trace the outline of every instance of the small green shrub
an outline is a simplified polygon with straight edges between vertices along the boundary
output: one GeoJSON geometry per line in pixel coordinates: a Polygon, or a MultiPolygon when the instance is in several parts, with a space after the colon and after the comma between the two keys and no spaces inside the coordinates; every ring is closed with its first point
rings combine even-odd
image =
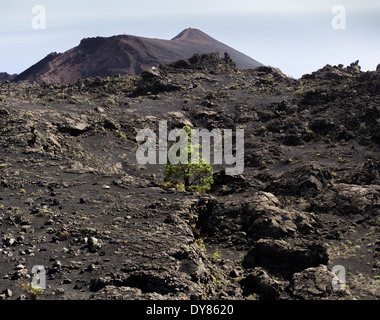
{"type": "Polygon", "coordinates": [[[33,300],[37,300],[39,296],[43,294],[44,292],[44,290],[40,288],[35,286],[31,283],[27,281],[24,279],[19,279],[17,284],[21,289],[23,291],[33,300]]]}
{"type": "Polygon", "coordinates": [[[188,163],[184,163],[172,164],[168,162],[165,166],[165,177],[166,187],[183,187],[186,191],[199,192],[204,193],[210,189],[213,182],[213,168],[201,155],[198,151],[201,147],[199,145],[193,146],[191,142],[191,134],[192,130],[189,126],[185,126],[182,130],[186,131],[188,138],[188,163]],[[191,160],[193,154],[199,162],[192,163],[191,160]]]}
{"type": "Polygon", "coordinates": [[[128,139],[127,138],[126,134],[122,131],[118,131],[118,136],[119,134],[120,138],[124,139],[128,139]]]}

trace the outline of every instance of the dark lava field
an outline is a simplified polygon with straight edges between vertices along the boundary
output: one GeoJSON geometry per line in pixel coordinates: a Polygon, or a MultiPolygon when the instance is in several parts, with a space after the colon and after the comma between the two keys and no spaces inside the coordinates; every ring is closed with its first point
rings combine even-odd
{"type": "Polygon", "coordinates": [[[289,78],[276,68],[262,66],[255,69],[239,70],[229,56],[221,57],[217,54],[205,54],[144,72],[139,76],[120,76],[82,79],[71,85],[0,82],[0,299],[18,300],[34,298],[19,283],[33,279],[33,266],[43,266],[46,273],[46,288],[36,297],[40,300],[120,300],[321,300],[377,300],[380,293],[380,71],[362,72],[357,62],[347,66],[327,66],[300,79],[289,78]],[[164,188],[164,165],[137,164],[136,151],[140,144],[135,140],[138,131],[147,127],[157,132],[159,121],[167,121],[169,130],[187,125],[196,128],[245,129],[244,172],[237,176],[227,176],[222,165],[214,165],[214,183],[208,193],[200,194],[164,188]],[[344,267],[346,282],[337,290],[332,281],[343,276],[332,272],[337,265],[344,267]]]}

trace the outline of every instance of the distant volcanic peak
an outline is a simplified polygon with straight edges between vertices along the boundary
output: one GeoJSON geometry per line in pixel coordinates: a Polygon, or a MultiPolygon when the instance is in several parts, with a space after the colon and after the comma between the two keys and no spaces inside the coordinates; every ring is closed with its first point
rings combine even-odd
{"type": "Polygon", "coordinates": [[[183,30],[182,32],[172,39],[173,40],[177,40],[196,41],[217,41],[205,33],[198,29],[190,28],[187,29],[183,30]]]}
{"type": "Polygon", "coordinates": [[[44,82],[72,83],[82,78],[98,76],[102,77],[120,74],[138,75],[154,66],[165,65],[180,60],[187,60],[195,54],[213,53],[217,52],[221,54],[228,53],[239,69],[255,68],[262,65],[257,61],[211,37],[198,29],[189,28],[184,30],[171,40],[167,40],[129,35],[117,35],[109,37],[93,37],[83,39],[78,46],[59,54],[55,53],[48,56],[19,75],[12,81],[34,81],[39,83],[44,82]]]}

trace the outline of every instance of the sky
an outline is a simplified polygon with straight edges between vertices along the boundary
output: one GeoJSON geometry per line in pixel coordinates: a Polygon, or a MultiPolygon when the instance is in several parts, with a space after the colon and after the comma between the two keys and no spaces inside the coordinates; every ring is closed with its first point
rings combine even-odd
{"type": "Polygon", "coordinates": [[[0,0],[0,72],[20,73],[52,52],[64,52],[78,45],[83,38],[124,34],[164,39],[171,39],[188,27],[199,29],[216,39],[242,52],[264,64],[280,68],[284,73],[298,79],[304,74],[313,72],[327,64],[335,65],[342,64],[347,65],[359,59],[363,71],[375,70],[380,61],[380,0],[374,0],[205,0],[193,0],[189,1],[177,0],[64,0],[0,0]]]}

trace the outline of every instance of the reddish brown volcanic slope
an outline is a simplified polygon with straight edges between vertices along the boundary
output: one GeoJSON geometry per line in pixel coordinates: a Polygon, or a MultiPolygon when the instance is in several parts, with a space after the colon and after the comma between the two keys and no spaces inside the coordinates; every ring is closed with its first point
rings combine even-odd
{"type": "Polygon", "coordinates": [[[110,37],[100,37],[83,39],[78,46],[63,53],[52,53],[16,77],[13,81],[34,81],[38,83],[42,82],[73,83],[82,78],[97,76],[103,77],[118,74],[127,74],[136,75],[152,67],[167,64],[182,59],[187,59],[196,53],[206,53],[219,52],[222,56],[226,51],[236,63],[239,69],[256,68],[262,64],[240,52],[216,40],[199,30],[190,28],[185,30],[171,40],[154,39],[127,35],[122,35],[110,37]]]}

